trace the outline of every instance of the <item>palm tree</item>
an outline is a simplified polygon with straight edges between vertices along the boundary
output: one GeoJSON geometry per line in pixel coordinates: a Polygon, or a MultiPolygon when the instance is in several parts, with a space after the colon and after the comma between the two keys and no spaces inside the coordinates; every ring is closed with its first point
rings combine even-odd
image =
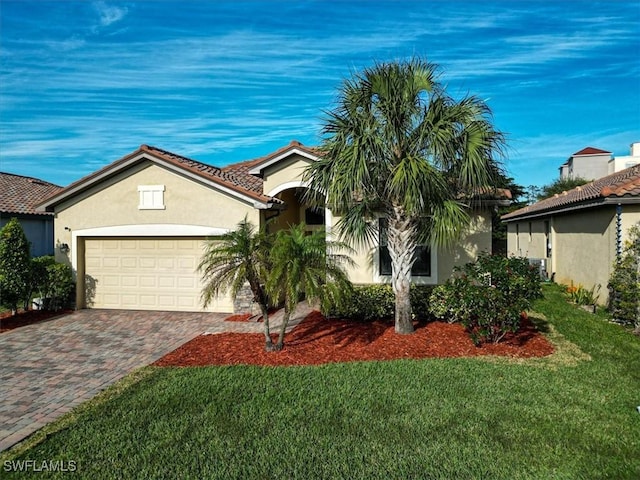
{"type": "Polygon", "coordinates": [[[269,266],[269,254],[272,238],[261,230],[257,232],[251,223],[246,218],[238,224],[237,229],[209,242],[198,268],[205,283],[202,292],[202,299],[204,307],[208,306],[215,297],[230,290],[234,299],[247,282],[253,295],[253,299],[260,307],[264,322],[265,350],[272,351],[268,312],[268,298],[264,287],[269,266]]]}
{"type": "Polygon", "coordinates": [[[492,127],[489,107],[476,97],[468,96],[458,102],[446,95],[444,87],[436,81],[436,66],[419,59],[402,62],[380,63],[345,81],[340,89],[336,108],[328,113],[324,125],[320,159],[309,166],[304,176],[309,185],[309,200],[327,206],[342,216],[336,226],[342,238],[366,245],[378,236],[375,218],[386,217],[388,249],[391,259],[391,281],[395,297],[395,330],[399,333],[413,333],[410,297],[411,270],[417,245],[424,243],[437,247],[450,246],[461,237],[469,223],[468,206],[473,194],[488,189],[500,167],[493,158],[503,147],[503,135],[492,127]]]}
{"type": "Polygon", "coordinates": [[[320,300],[325,307],[339,302],[351,292],[352,286],[343,267],[353,264],[351,258],[344,254],[334,253],[343,250],[351,251],[347,244],[337,242],[327,242],[323,231],[306,232],[304,223],[277,232],[271,252],[272,267],[267,284],[267,290],[273,298],[278,298],[284,301],[284,316],[275,350],[281,350],[284,345],[284,336],[291,316],[294,312],[302,294],[306,296],[307,301],[311,302],[320,300]]]}

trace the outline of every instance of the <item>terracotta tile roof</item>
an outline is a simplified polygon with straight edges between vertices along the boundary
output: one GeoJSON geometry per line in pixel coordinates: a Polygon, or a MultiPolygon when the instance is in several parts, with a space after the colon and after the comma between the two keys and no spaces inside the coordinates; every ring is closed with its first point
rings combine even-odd
{"type": "Polygon", "coordinates": [[[250,169],[261,162],[262,158],[250,160],[232,164],[222,167],[222,171],[229,173],[242,178],[247,187],[261,193],[263,192],[263,179],[248,173],[250,169]]]}
{"type": "Polygon", "coordinates": [[[609,154],[613,152],[602,150],[597,148],[591,147],[587,147],[573,154],[572,156],[584,155],[605,154],[609,154]]]}
{"type": "Polygon", "coordinates": [[[608,199],[625,198],[636,200],[640,203],[640,164],[609,175],[562,193],[502,216],[502,220],[515,220],[521,217],[527,217],[531,215],[539,215],[570,207],[591,206],[608,199]]]}
{"type": "Polygon", "coordinates": [[[247,167],[247,171],[257,167],[270,165],[273,161],[279,157],[286,155],[290,151],[297,150],[312,156],[316,157],[320,155],[320,150],[316,147],[307,147],[297,140],[292,140],[289,144],[265,156],[246,162],[242,162],[238,164],[231,165],[225,168],[241,166],[243,169],[245,164],[251,164],[247,167]]]}
{"type": "Polygon", "coordinates": [[[62,190],[62,187],[35,178],[0,172],[0,213],[27,214],[43,214],[43,212],[38,212],[34,209],[43,199],[62,190]]]}
{"type": "Polygon", "coordinates": [[[262,194],[262,179],[257,178],[241,170],[229,170],[202,163],[192,159],[172,153],[156,147],[146,145],[142,145],[140,149],[170,161],[175,162],[199,175],[208,177],[213,180],[246,195],[259,197],[260,200],[268,201],[270,199],[262,194]]]}
{"type": "Polygon", "coordinates": [[[39,203],[40,207],[49,210],[61,200],[69,197],[118,171],[122,168],[127,168],[131,161],[145,153],[185,170],[202,178],[208,180],[239,194],[264,203],[283,203],[278,199],[268,197],[262,194],[262,179],[256,179],[248,173],[229,171],[188,158],[156,147],[143,144],[135,151],[78,180],[61,190],[50,195],[39,203]]]}

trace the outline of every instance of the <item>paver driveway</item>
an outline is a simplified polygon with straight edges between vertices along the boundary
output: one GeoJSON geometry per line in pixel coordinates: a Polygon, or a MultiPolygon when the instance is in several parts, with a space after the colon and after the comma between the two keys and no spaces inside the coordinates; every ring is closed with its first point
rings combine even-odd
{"type": "Polygon", "coordinates": [[[223,321],[224,314],[96,310],[83,310],[52,320],[16,329],[0,335],[0,451],[8,448],[84,401],[89,399],[134,369],[147,365],[203,332],[238,331],[259,331],[261,324],[240,324],[236,326],[223,321]]]}

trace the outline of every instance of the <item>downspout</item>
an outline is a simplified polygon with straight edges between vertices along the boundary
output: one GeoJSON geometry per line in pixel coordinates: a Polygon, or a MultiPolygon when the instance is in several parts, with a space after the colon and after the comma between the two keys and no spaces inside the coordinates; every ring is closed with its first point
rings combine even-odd
{"type": "MultiPolygon", "coordinates": [[[[615,247],[616,251],[616,265],[619,265],[622,258],[622,206],[620,202],[616,206],[616,243],[615,247]]],[[[617,305],[619,301],[619,294],[617,290],[612,292],[614,299],[609,298],[610,307],[617,305]]]]}
{"type": "Polygon", "coordinates": [[[619,202],[616,206],[616,261],[620,261],[622,254],[622,206],[619,202]]]}

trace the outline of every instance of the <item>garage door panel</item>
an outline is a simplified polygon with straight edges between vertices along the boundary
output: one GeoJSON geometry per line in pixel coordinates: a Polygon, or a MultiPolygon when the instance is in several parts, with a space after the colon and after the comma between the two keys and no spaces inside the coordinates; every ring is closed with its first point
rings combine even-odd
{"type": "MultiPolygon", "coordinates": [[[[92,298],[87,298],[87,305],[96,308],[116,308],[154,310],[203,311],[200,299],[202,284],[199,274],[196,270],[203,252],[205,239],[193,238],[86,238],[85,243],[85,265],[86,275],[95,281],[95,293],[92,298]]],[[[217,299],[209,306],[208,311],[229,312],[233,311],[233,302],[228,296],[217,299]]]]}
{"type": "Polygon", "coordinates": [[[176,284],[176,279],[173,277],[166,276],[162,276],[158,278],[158,287],[163,288],[175,288],[176,284]]]}

